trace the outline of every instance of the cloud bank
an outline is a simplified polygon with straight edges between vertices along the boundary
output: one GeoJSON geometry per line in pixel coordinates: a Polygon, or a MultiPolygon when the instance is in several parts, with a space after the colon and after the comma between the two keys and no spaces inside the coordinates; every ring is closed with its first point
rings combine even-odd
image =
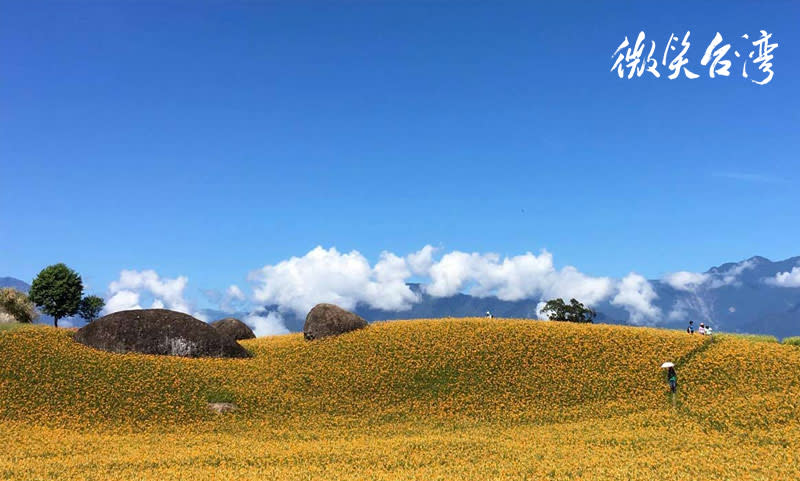
{"type": "Polygon", "coordinates": [[[630,273],[621,280],[617,289],[617,293],[611,301],[612,304],[622,307],[628,311],[630,315],[630,322],[634,324],[645,324],[649,321],[655,320],[661,317],[661,310],[652,303],[658,297],[650,282],[640,275],[635,273],[630,273]]]}
{"type": "Polygon", "coordinates": [[[270,312],[265,315],[251,314],[245,317],[242,321],[251,327],[257,337],[272,335],[286,334],[290,332],[286,327],[285,323],[281,315],[276,312],[270,312]]]}
{"type": "Polygon", "coordinates": [[[793,267],[791,271],[787,272],[781,272],[776,274],[775,277],[766,279],[765,282],[772,285],[780,287],[800,287],[800,267],[793,267]]]}
{"type": "Polygon", "coordinates": [[[219,310],[228,313],[233,313],[239,311],[246,310],[248,305],[247,297],[240,287],[234,284],[229,286],[224,292],[216,289],[207,289],[202,291],[202,293],[208,301],[217,306],[219,310]]]}
{"type": "Polygon", "coordinates": [[[712,290],[722,287],[739,285],[741,276],[746,270],[754,268],[756,264],[755,259],[749,259],[721,269],[713,269],[706,273],[701,273],[685,271],[681,271],[669,274],[663,278],[663,282],[684,294],[676,300],[667,316],[669,320],[678,320],[688,318],[690,313],[695,313],[704,321],[708,322],[712,321],[712,314],[715,301],[715,297],[712,290]]]}
{"type": "Polygon", "coordinates": [[[661,313],[652,303],[658,296],[645,278],[633,273],[620,281],[605,277],[588,276],[570,265],[558,270],[554,265],[552,254],[544,250],[538,255],[530,253],[509,257],[491,253],[452,251],[436,257],[436,249],[429,245],[403,257],[384,251],[374,266],[358,251],[343,253],[334,248],[317,247],[306,254],[263,267],[250,273],[249,278],[254,287],[254,301],[263,305],[275,305],[284,312],[291,311],[302,317],[318,302],[327,302],[337,304],[347,309],[353,309],[360,304],[383,310],[400,311],[410,309],[420,298],[407,284],[414,277],[422,281],[424,292],[433,297],[448,297],[463,292],[480,297],[494,296],[507,301],[526,299],[575,298],[589,305],[609,300],[628,311],[636,322],[655,320],[661,313]]]}
{"type": "Polygon", "coordinates": [[[140,304],[143,293],[153,298],[151,308],[164,308],[185,313],[191,313],[191,307],[184,297],[184,290],[188,282],[188,277],[182,276],[172,279],[160,277],[154,270],[137,271],[133,270],[123,270],[118,280],[111,282],[108,289],[109,293],[104,311],[107,314],[119,311],[142,308],[140,304]]]}
{"type": "Polygon", "coordinates": [[[672,273],[664,276],[663,281],[672,287],[677,290],[688,292],[692,292],[707,282],[710,278],[710,274],[682,271],[672,273]]]}
{"type": "MultiPolygon", "coordinates": [[[[590,306],[607,302],[628,312],[630,323],[651,324],[664,319],[665,315],[657,305],[658,295],[653,283],[633,271],[621,279],[588,275],[571,266],[556,268],[552,253],[545,251],[508,256],[491,253],[453,251],[443,252],[427,244],[422,249],[402,256],[385,250],[373,264],[358,251],[342,252],[333,247],[327,249],[319,246],[302,255],[289,258],[251,271],[247,277],[253,294],[249,295],[237,285],[231,285],[224,291],[204,291],[207,298],[225,312],[249,312],[242,319],[260,335],[288,333],[282,316],[289,314],[302,318],[317,303],[330,302],[352,311],[360,305],[388,311],[405,311],[421,300],[419,292],[407,284],[419,281],[423,293],[432,297],[447,297],[462,293],[480,297],[496,297],[504,301],[535,300],[541,306],[551,298],[576,299],[590,306]]],[[[151,307],[162,307],[188,313],[194,309],[184,296],[188,277],[164,278],[152,270],[123,270],[118,279],[109,285],[106,312],[142,308],[143,299],[151,299],[151,307]]],[[[714,300],[709,290],[722,286],[739,284],[741,273],[755,265],[753,261],[745,261],[725,268],[704,273],[681,271],[668,274],[662,280],[665,285],[684,293],[666,315],[671,321],[684,317],[688,311],[707,312],[714,300]]],[[[789,272],[781,273],[767,282],[788,287],[800,287],[800,266],[789,272]]]]}
{"type": "Polygon", "coordinates": [[[293,257],[273,265],[268,265],[250,273],[249,279],[254,285],[254,301],[263,304],[274,304],[285,310],[291,310],[303,317],[316,304],[322,302],[332,303],[351,310],[360,302],[376,308],[395,311],[408,310],[419,298],[405,282],[412,274],[407,260],[384,251],[375,265],[371,266],[368,260],[357,251],[342,254],[336,248],[324,249],[319,246],[301,257],[293,257]]]}

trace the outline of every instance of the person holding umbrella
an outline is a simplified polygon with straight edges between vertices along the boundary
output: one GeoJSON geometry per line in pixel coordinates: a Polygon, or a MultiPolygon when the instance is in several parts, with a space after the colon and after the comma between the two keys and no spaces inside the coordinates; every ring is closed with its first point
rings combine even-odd
{"type": "Polygon", "coordinates": [[[665,362],[661,367],[667,369],[667,380],[670,386],[670,389],[673,394],[676,392],[677,384],[677,376],[674,368],[674,364],[671,362],[665,362]]]}

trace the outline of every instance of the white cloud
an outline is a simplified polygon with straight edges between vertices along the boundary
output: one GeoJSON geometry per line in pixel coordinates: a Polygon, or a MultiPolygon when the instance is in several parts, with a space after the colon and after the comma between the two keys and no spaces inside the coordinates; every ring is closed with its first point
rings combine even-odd
{"type": "Polygon", "coordinates": [[[226,291],[226,295],[227,295],[229,299],[234,300],[241,301],[245,300],[245,296],[242,290],[236,285],[230,285],[226,291]]]}
{"type": "Polygon", "coordinates": [[[592,277],[579,272],[577,269],[571,266],[567,266],[560,271],[554,271],[549,275],[543,290],[544,297],[559,297],[567,299],[575,298],[586,304],[591,305],[595,304],[604,300],[613,294],[615,288],[614,281],[607,277],[592,277]]]}
{"type": "Polygon", "coordinates": [[[544,320],[548,320],[549,318],[547,314],[543,311],[547,303],[545,301],[541,301],[537,303],[536,310],[536,315],[537,319],[544,320]]]}
{"type": "Polygon", "coordinates": [[[202,291],[203,295],[220,310],[227,313],[233,313],[239,311],[244,311],[248,310],[247,295],[235,284],[229,286],[224,292],[216,289],[207,289],[202,291]]]}
{"type": "Polygon", "coordinates": [[[753,259],[749,259],[738,263],[731,267],[723,271],[714,271],[711,283],[711,288],[716,288],[729,285],[739,285],[739,278],[743,272],[756,266],[756,261],[753,259]]]}
{"type": "Polygon", "coordinates": [[[418,300],[417,296],[406,284],[406,279],[411,276],[406,260],[388,252],[383,253],[373,268],[364,256],[357,251],[342,254],[334,248],[326,250],[319,246],[301,257],[293,257],[250,273],[249,279],[255,284],[254,299],[258,303],[276,304],[282,309],[289,309],[303,317],[316,303],[329,302],[351,310],[360,302],[385,310],[407,310],[418,300]]]}
{"type": "Polygon", "coordinates": [[[431,282],[425,288],[426,292],[435,297],[451,296],[466,289],[473,295],[481,297],[495,296],[502,300],[513,301],[530,298],[576,298],[589,305],[594,304],[609,297],[613,291],[613,281],[605,277],[592,277],[581,273],[571,265],[559,270],[554,267],[552,255],[545,250],[538,256],[529,252],[523,255],[501,258],[498,254],[488,253],[467,253],[455,251],[444,255],[439,261],[432,264],[428,272],[431,282]]]}
{"type": "Polygon", "coordinates": [[[765,282],[769,284],[781,287],[800,287],[800,267],[793,267],[792,271],[778,273],[772,278],[765,279],[765,282]]]}
{"type": "MultiPolygon", "coordinates": [[[[552,254],[543,250],[538,256],[529,252],[515,256],[503,256],[493,253],[451,251],[438,257],[434,247],[427,245],[418,251],[403,257],[384,251],[373,265],[358,251],[340,252],[335,248],[316,247],[301,257],[293,257],[251,272],[248,278],[253,288],[253,298],[249,298],[238,285],[230,285],[225,291],[205,291],[206,296],[226,311],[244,310],[249,302],[262,306],[275,305],[278,311],[266,315],[250,314],[245,321],[256,328],[259,335],[288,332],[279,312],[292,312],[303,318],[316,303],[330,302],[352,311],[359,304],[390,311],[408,310],[420,298],[406,283],[414,276],[421,278],[426,293],[434,297],[446,297],[462,292],[481,297],[493,296],[508,301],[527,299],[545,301],[553,298],[576,299],[590,307],[606,300],[627,310],[632,322],[639,323],[657,319],[662,313],[653,303],[657,296],[649,282],[640,275],[632,273],[619,281],[606,277],[590,276],[571,266],[556,269],[552,254]]],[[[183,295],[189,279],[183,276],[172,279],[160,277],[155,271],[123,270],[119,279],[110,284],[106,312],[140,308],[145,302],[153,306],[191,313],[193,308],[183,295]]],[[[690,285],[701,280],[691,273],[676,273],[672,278],[674,284],[690,285]]],[[[541,317],[541,302],[536,313],[541,317]]]]}
{"type": "Polygon", "coordinates": [[[685,271],[681,271],[668,274],[662,279],[665,283],[677,290],[688,292],[695,293],[702,289],[713,289],[726,286],[739,284],[739,278],[744,271],[755,267],[756,263],[754,259],[747,259],[723,270],[713,269],[706,273],[700,273],[685,271]]]}
{"type": "Polygon", "coordinates": [[[430,245],[427,245],[418,251],[407,256],[407,260],[409,268],[413,274],[418,275],[427,275],[427,274],[434,262],[433,255],[436,249],[430,245]]]}
{"type": "Polygon", "coordinates": [[[107,300],[105,305],[104,312],[108,314],[120,311],[136,309],[141,309],[139,302],[140,297],[138,293],[130,290],[120,290],[112,294],[107,300]]]}
{"type": "Polygon", "coordinates": [[[705,283],[710,279],[710,275],[703,273],[697,273],[685,271],[680,271],[666,275],[663,280],[669,285],[677,290],[691,292],[701,285],[705,283]]]}
{"type": "Polygon", "coordinates": [[[242,321],[250,326],[258,337],[262,336],[284,334],[289,333],[289,332],[281,315],[276,312],[270,312],[265,316],[252,314],[244,318],[242,321]]]}
{"type": "Polygon", "coordinates": [[[668,319],[674,321],[683,320],[687,320],[690,316],[688,303],[683,299],[678,299],[675,303],[671,309],[668,314],[668,319]]]}
{"type": "Polygon", "coordinates": [[[123,310],[136,309],[141,309],[140,303],[141,295],[145,294],[153,298],[152,308],[164,308],[185,313],[191,313],[191,307],[184,297],[184,291],[188,282],[188,277],[182,276],[172,279],[160,277],[154,270],[137,271],[133,270],[122,270],[119,279],[110,283],[109,288],[109,297],[104,310],[107,314],[123,310]]]}
{"type": "Polygon", "coordinates": [[[590,306],[614,297],[617,304],[628,310],[637,323],[656,318],[661,312],[651,304],[657,296],[650,285],[643,277],[632,274],[621,282],[605,277],[591,277],[571,266],[555,269],[552,254],[543,250],[538,256],[531,253],[510,257],[502,257],[493,253],[471,253],[452,251],[434,260],[435,249],[429,245],[403,258],[387,251],[383,253],[373,267],[360,252],[341,253],[334,248],[317,247],[301,257],[294,257],[273,265],[268,265],[250,274],[249,278],[254,284],[254,299],[256,303],[277,305],[280,310],[290,310],[302,317],[317,303],[329,302],[351,310],[359,303],[386,310],[405,310],[419,300],[406,284],[411,275],[427,278],[424,291],[434,297],[447,297],[463,292],[482,297],[494,296],[507,301],[527,299],[575,298],[590,306]]]}
{"type": "Polygon", "coordinates": [[[721,269],[715,268],[706,273],[699,273],[684,271],[669,274],[662,278],[663,282],[675,289],[685,294],[677,299],[668,314],[668,320],[687,320],[694,317],[707,322],[711,320],[714,311],[715,297],[714,289],[726,286],[739,285],[742,273],[755,267],[757,260],[749,259],[721,269]]]}
{"type": "Polygon", "coordinates": [[[621,280],[618,287],[618,292],[611,301],[612,304],[620,306],[626,309],[630,315],[630,322],[636,324],[642,324],[649,320],[651,321],[659,318],[662,314],[661,310],[652,303],[658,297],[651,284],[641,275],[634,273],[630,273],[621,280]]]}
{"type": "Polygon", "coordinates": [[[446,254],[437,262],[431,265],[427,273],[431,280],[430,284],[426,285],[424,289],[429,294],[435,297],[443,297],[455,295],[463,289],[467,281],[477,279],[480,275],[481,268],[488,262],[478,253],[469,254],[457,251],[446,254]]]}

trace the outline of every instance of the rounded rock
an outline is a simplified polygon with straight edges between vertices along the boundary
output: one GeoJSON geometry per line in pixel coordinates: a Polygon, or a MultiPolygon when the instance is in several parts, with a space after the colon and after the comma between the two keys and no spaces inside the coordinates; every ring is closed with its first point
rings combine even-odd
{"type": "Polygon", "coordinates": [[[186,314],[164,309],[143,309],[116,312],[100,318],[79,329],[74,336],[75,341],[90,347],[110,352],[121,353],[133,352],[147,354],[179,356],[184,357],[212,357],[239,358],[250,357],[249,353],[233,339],[222,334],[206,323],[186,314]]]}
{"type": "Polygon", "coordinates": [[[323,304],[317,305],[311,309],[306,318],[303,330],[305,339],[311,340],[334,336],[359,329],[367,327],[368,323],[361,317],[353,313],[331,304],[323,304]]]}
{"type": "Polygon", "coordinates": [[[256,337],[252,329],[239,319],[229,317],[212,322],[210,325],[223,335],[227,336],[237,341],[240,340],[252,339],[256,337]]]}

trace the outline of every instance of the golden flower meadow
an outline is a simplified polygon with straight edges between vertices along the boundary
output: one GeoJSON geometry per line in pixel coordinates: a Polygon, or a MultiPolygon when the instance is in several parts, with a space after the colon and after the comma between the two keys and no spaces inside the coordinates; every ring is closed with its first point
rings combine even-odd
{"type": "Polygon", "coordinates": [[[800,425],[797,400],[800,393],[800,348],[735,339],[714,339],[672,331],[600,325],[580,325],[519,320],[445,319],[376,323],[365,330],[310,343],[295,334],[241,342],[255,357],[243,360],[189,359],[103,353],[75,344],[67,331],[43,327],[0,332],[0,439],[4,440],[0,462],[0,479],[138,480],[219,479],[443,480],[544,479],[693,479],[780,480],[800,477],[800,425]],[[679,394],[672,400],[659,365],[667,359],[678,363],[679,394]],[[242,409],[222,416],[207,410],[208,401],[232,401],[242,409]]]}

